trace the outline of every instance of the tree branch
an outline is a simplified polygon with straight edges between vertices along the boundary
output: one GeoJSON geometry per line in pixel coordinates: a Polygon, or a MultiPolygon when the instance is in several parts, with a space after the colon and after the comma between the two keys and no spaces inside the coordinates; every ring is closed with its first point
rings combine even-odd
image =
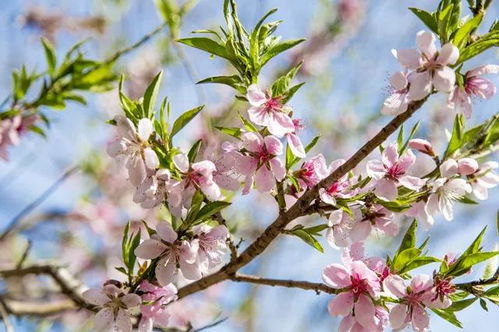
{"type": "Polygon", "coordinates": [[[318,195],[319,188],[328,187],[355,167],[392,134],[424,104],[428,97],[421,100],[411,102],[408,107],[407,111],[397,116],[384,127],[371,139],[366,143],[347,161],[317,185],[307,191],[286,211],[278,216],[276,220],[265,229],[263,233],[238,256],[237,259],[230,262],[218,271],[199,280],[183,287],[178,292],[178,297],[181,298],[205,289],[219,282],[229,279],[241,268],[246,265],[263,252],[269,245],[282,231],[288,223],[304,213],[311,203],[318,195]]]}
{"type": "Polygon", "coordinates": [[[81,294],[85,286],[63,267],[49,264],[35,264],[27,267],[0,271],[0,277],[4,278],[21,277],[31,274],[40,275],[49,275],[59,287],[62,293],[66,295],[77,307],[84,308],[90,310],[95,311],[96,307],[85,301],[81,294]]]}
{"type": "Polygon", "coordinates": [[[236,274],[230,277],[230,280],[238,282],[243,282],[269,286],[276,287],[274,286],[292,288],[297,288],[305,290],[313,290],[318,294],[322,292],[330,294],[337,294],[338,290],[331,288],[326,285],[322,283],[316,283],[304,281],[291,280],[279,279],[273,279],[263,278],[256,276],[240,274],[236,274]]]}

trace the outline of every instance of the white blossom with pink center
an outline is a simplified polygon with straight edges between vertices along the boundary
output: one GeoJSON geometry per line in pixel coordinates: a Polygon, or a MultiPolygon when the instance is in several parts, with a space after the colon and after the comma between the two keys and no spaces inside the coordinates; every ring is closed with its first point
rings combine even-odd
{"type": "Polygon", "coordinates": [[[403,301],[391,308],[389,317],[391,326],[394,330],[399,330],[404,328],[411,323],[414,330],[423,332],[428,330],[429,322],[429,317],[425,309],[427,307],[440,309],[448,307],[452,302],[448,299],[447,295],[453,292],[453,288],[442,284],[439,289],[435,287],[432,278],[427,275],[417,275],[412,279],[409,287],[406,286],[404,279],[397,275],[389,275],[383,282],[384,290],[389,294],[403,301]]]}
{"type": "Polygon", "coordinates": [[[198,263],[202,268],[203,273],[206,273],[221,265],[223,262],[223,258],[229,250],[226,241],[229,236],[229,232],[225,226],[221,225],[214,227],[207,225],[200,225],[193,227],[193,233],[196,235],[199,242],[198,259],[198,263]]]}
{"type": "Polygon", "coordinates": [[[468,176],[468,180],[471,185],[473,194],[477,199],[482,200],[486,200],[488,197],[488,190],[493,188],[499,184],[499,175],[493,170],[499,167],[498,163],[494,161],[488,161],[479,166],[478,170],[468,176]]]}
{"type": "Polygon", "coordinates": [[[329,286],[335,289],[342,289],[342,292],[337,295],[329,302],[328,309],[330,314],[334,316],[344,316],[347,321],[342,323],[346,325],[351,326],[356,323],[369,331],[376,331],[380,323],[376,318],[376,307],[372,300],[379,296],[380,290],[380,282],[377,274],[373,271],[362,261],[357,260],[350,262],[345,262],[345,266],[338,264],[332,264],[326,267],[323,272],[322,277],[325,283],[329,286]],[[353,324],[349,321],[349,316],[353,316],[355,320],[353,324]]]}
{"type": "Polygon", "coordinates": [[[168,192],[168,204],[171,212],[175,217],[180,217],[183,212],[183,208],[188,209],[190,208],[192,197],[198,188],[203,193],[208,200],[213,201],[218,200],[223,198],[219,186],[214,180],[213,175],[216,171],[216,167],[212,161],[206,160],[190,164],[188,158],[183,154],[179,154],[174,157],[175,164],[182,174],[182,180],[179,181],[175,180],[170,181],[168,192]]]}
{"type": "Polygon", "coordinates": [[[367,174],[376,180],[375,189],[375,194],[379,197],[389,201],[395,199],[398,194],[397,188],[401,185],[412,190],[419,190],[426,182],[426,180],[406,174],[410,167],[416,162],[416,158],[412,151],[408,149],[401,157],[399,155],[396,144],[391,144],[382,152],[382,160],[371,160],[367,162],[367,174]]]}
{"type": "Polygon", "coordinates": [[[381,112],[384,115],[397,115],[402,113],[406,111],[410,101],[408,98],[408,90],[409,92],[407,73],[401,71],[393,74],[390,78],[390,84],[393,90],[390,96],[385,99],[381,112]]]}
{"type": "Polygon", "coordinates": [[[281,160],[277,157],[283,153],[283,148],[281,142],[275,137],[271,135],[263,137],[260,134],[252,132],[248,132],[241,135],[242,141],[238,165],[238,170],[245,178],[245,185],[243,190],[243,194],[248,194],[254,181],[257,190],[263,193],[269,192],[275,187],[276,181],[280,181],[284,179],[286,172],[285,168],[281,160]]]}
{"type": "Polygon", "coordinates": [[[118,132],[118,138],[108,144],[107,151],[110,156],[115,157],[121,156],[125,158],[129,176],[129,178],[133,185],[138,186],[146,179],[148,172],[155,170],[159,165],[159,160],[156,154],[149,144],[148,141],[154,130],[153,125],[151,120],[147,118],[141,119],[138,123],[137,127],[127,118],[121,115],[115,117],[116,125],[118,132]]]}
{"type": "Polygon", "coordinates": [[[464,86],[456,85],[449,96],[447,104],[447,107],[463,114],[466,118],[470,118],[472,113],[472,98],[475,97],[483,99],[490,99],[496,94],[496,86],[490,81],[482,77],[482,75],[499,73],[499,65],[483,65],[468,71],[464,77],[464,86]]]}
{"type": "Polygon", "coordinates": [[[145,259],[154,259],[159,258],[155,271],[156,279],[160,285],[165,286],[174,281],[179,271],[179,270],[186,279],[191,280],[196,280],[201,278],[201,270],[199,264],[197,264],[197,256],[200,242],[196,239],[190,241],[184,240],[179,240],[177,234],[168,222],[159,222],[156,227],[156,234],[149,239],[144,240],[135,250],[135,255],[140,258],[145,259]]]}
{"type": "Polygon", "coordinates": [[[448,159],[439,166],[441,177],[435,180],[431,184],[431,193],[429,196],[426,206],[427,213],[431,215],[441,212],[445,219],[449,221],[453,219],[453,206],[455,201],[461,198],[468,193],[472,193],[472,186],[464,179],[455,177],[458,173],[458,163],[452,159],[448,159]]]}
{"type": "Polygon", "coordinates": [[[301,188],[310,188],[316,185],[329,174],[329,170],[324,157],[322,154],[317,154],[319,155],[313,157],[309,160],[303,163],[300,169],[294,172],[294,176],[298,179],[299,184],[301,188]]]}
{"type": "MultiPolygon", "coordinates": [[[[324,203],[329,204],[335,206],[338,198],[341,199],[345,199],[350,198],[354,196],[358,193],[358,190],[349,190],[352,184],[352,182],[347,174],[346,174],[333,183],[327,188],[319,188],[319,195],[321,199],[324,203]]],[[[331,163],[328,169],[328,173],[330,174],[337,170],[346,160],[339,159],[332,162],[331,163]]]]}
{"type": "Polygon", "coordinates": [[[127,294],[123,294],[122,290],[113,284],[107,284],[101,289],[89,289],[82,294],[83,298],[90,303],[102,307],[95,317],[95,329],[98,331],[107,331],[128,332],[132,331],[132,323],[128,309],[136,307],[141,303],[141,299],[139,295],[131,293],[127,294]]]}
{"type": "Polygon", "coordinates": [[[281,98],[276,97],[272,97],[267,93],[263,92],[257,85],[253,84],[247,88],[247,98],[251,106],[248,111],[249,118],[255,124],[266,127],[272,135],[274,135],[280,138],[289,133],[295,132],[295,126],[288,114],[291,111],[289,107],[281,103],[281,98]]]}
{"type": "Polygon", "coordinates": [[[148,209],[153,208],[165,201],[170,185],[171,174],[169,170],[165,169],[158,169],[155,173],[149,176],[137,187],[133,197],[133,201],[140,204],[144,208],[148,209]]]}
{"type": "Polygon", "coordinates": [[[142,293],[141,297],[143,303],[140,308],[141,317],[138,329],[139,332],[149,332],[153,331],[154,327],[167,328],[170,316],[165,306],[176,299],[177,289],[173,284],[169,284],[164,287],[159,287],[145,280],[140,283],[139,289],[142,293]]]}
{"type": "Polygon", "coordinates": [[[459,57],[459,52],[458,48],[450,43],[444,44],[439,51],[436,45],[436,38],[433,33],[424,31],[417,32],[416,41],[418,49],[411,49],[393,50],[392,52],[402,66],[413,71],[408,76],[409,87],[408,96],[409,100],[421,100],[430,94],[434,87],[437,91],[444,92],[450,92],[454,87],[456,79],[455,72],[449,65],[455,64],[459,57]]]}

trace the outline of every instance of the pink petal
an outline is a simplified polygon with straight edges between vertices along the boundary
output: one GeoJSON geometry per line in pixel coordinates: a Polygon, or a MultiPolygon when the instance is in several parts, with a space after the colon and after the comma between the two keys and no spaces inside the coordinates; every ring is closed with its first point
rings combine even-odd
{"type": "Polygon", "coordinates": [[[264,139],[264,143],[268,153],[269,153],[276,156],[281,155],[283,152],[283,147],[281,142],[275,137],[270,135],[271,136],[266,136],[264,139]]]}
{"type": "Polygon", "coordinates": [[[392,53],[402,66],[408,69],[416,69],[420,66],[421,60],[419,59],[421,59],[420,55],[418,51],[414,49],[402,49],[400,50],[392,50],[392,53]]]}
{"type": "Polygon", "coordinates": [[[499,72],[499,65],[484,65],[477,67],[467,72],[466,77],[472,77],[484,75],[489,74],[498,74],[499,72]]]}
{"type": "Polygon", "coordinates": [[[396,144],[389,144],[385,149],[382,154],[382,160],[383,164],[389,167],[393,166],[398,161],[399,157],[399,156],[396,144]]]}
{"type": "Polygon", "coordinates": [[[173,282],[176,272],[176,264],[172,259],[164,258],[158,262],[158,263],[155,270],[155,275],[158,282],[161,286],[165,286],[173,282]]]}
{"type": "Polygon", "coordinates": [[[396,275],[390,275],[384,279],[383,284],[384,289],[390,293],[395,297],[400,298],[404,298],[407,294],[407,286],[405,285],[405,281],[400,276],[396,275]]]}
{"type": "Polygon", "coordinates": [[[255,84],[253,84],[248,87],[247,92],[247,98],[251,105],[256,106],[260,106],[264,103],[265,103],[267,99],[264,92],[255,84]]]}
{"type": "Polygon", "coordinates": [[[401,90],[407,87],[408,83],[408,81],[405,73],[400,71],[395,73],[389,79],[391,86],[397,90],[401,90]]]}
{"type": "Polygon", "coordinates": [[[385,200],[390,201],[391,201],[397,198],[398,194],[397,186],[395,182],[389,179],[383,178],[376,183],[375,194],[379,197],[385,200]]]}
{"type": "Polygon", "coordinates": [[[111,157],[115,157],[119,155],[119,154],[123,154],[126,151],[127,147],[125,143],[122,139],[117,139],[108,143],[107,148],[107,152],[111,157]]]}
{"type": "Polygon", "coordinates": [[[356,322],[354,316],[350,315],[344,317],[341,322],[338,328],[338,332],[351,332],[352,327],[356,322]]]}
{"type": "Polygon", "coordinates": [[[286,135],[288,144],[293,154],[297,157],[301,158],[305,158],[306,156],[305,150],[302,143],[300,139],[296,134],[292,133],[286,135]]]}
{"type": "Polygon", "coordinates": [[[243,148],[251,152],[259,152],[264,144],[263,141],[262,137],[258,134],[252,132],[248,132],[241,135],[241,139],[243,143],[243,148]]]}
{"type": "Polygon", "coordinates": [[[274,188],[275,184],[275,179],[272,173],[266,166],[267,165],[262,165],[257,171],[255,177],[255,186],[257,190],[263,193],[265,193],[269,192],[274,188]]]}
{"type": "Polygon", "coordinates": [[[350,274],[342,265],[336,264],[332,264],[328,266],[323,270],[322,278],[324,282],[333,288],[338,289],[347,287],[351,285],[350,274]]]}
{"type": "Polygon", "coordinates": [[[150,119],[146,118],[142,118],[138,123],[138,135],[141,140],[145,142],[149,139],[150,135],[153,133],[154,129],[153,130],[153,125],[150,119]]]}
{"type": "Polygon", "coordinates": [[[132,330],[132,324],[130,316],[124,309],[120,308],[118,311],[115,322],[116,327],[118,332],[131,332],[132,330]]]}
{"type": "Polygon", "coordinates": [[[208,181],[208,182],[200,184],[200,188],[201,190],[208,200],[213,201],[214,201],[218,200],[222,198],[222,195],[219,187],[216,182],[212,181],[208,181]]]}
{"type": "Polygon", "coordinates": [[[352,229],[350,234],[350,238],[355,242],[359,241],[363,241],[370,235],[372,228],[372,227],[369,221],[364,221],[360,222],[360,221],[355,223],[352,229]]]}
{"type": "Polygon", "coordinates": [[[360,295],[355,305],[355,317],[358,323],[362,325],[365,329],[372,329],[375,324],[374,318],[375,316],[375,307],[371,300],[365,295],[360,295]]]}
{"type": "Polygon", "coordinates": [[[102,309],[96,314],[95,319],[95,329],[98,331],[109,331],[111,328],[114,320],[114,316],[113,312],[111,308],[106,307],[102,309]]]}
{"type": "Polygon", "coordinates": [[[278,137],[282,137],[286,134],[294,132],[295,128],[293,122],[289,116],[282,112],[276,111],[272,113],[272,114],[267,125],[270,133],[278,137]]]}
{"type": "Polygon", "coordinates": [[[440,172],[442,177],[446,178],[451,177],[457,174],[458,170],[458,163],[453,159],[449,159],[445,161],[440,165],[440,172]]]}
{"type": "Polygon", "coordinates": [[[264,107],[250,107],[248,110],[248,114],[250,121],[260,126],[267,126],[270,124],[272,116],[264,107]]]}
{"type": "Polygon", "coordinates": [[[459,49],[451,43],[446,43],[448,44],[443,45],[440,51],[436,61],[440,64],[445,66],[446,65],[452,65],[456,63],[459,57],[459,49]]]}
{"type": "Polygon", "coordinates": [[[330,301],[328,305],[328,309],[329,313],[333,316],[346,316],[351,313],[354,304],[354,300],[352,292],[346,291],[348,292],[343,292],[336,296],[330,301]]]}
{"type": "Polygon", "coordinates": [[[121,299],[122,303],[128,308],[132,308],[138,306],[142,301],[139,295],[131,293],[124,295],[121,299]]]}
{"type": "Polygon", "coordinates": [[[429,317],[425,310],[420,306],[413,306],[412,317],[412,323],[414,328],[418,331],[424,331],[428,328],[429,324],[429,317]]]}
{"type": "Polygon", "coordinates": [[[278,181],[282,181],[285,178],[286,174],[286,170],[284,165],[280,159],[278,158],[274,158],[270,160],[270,163],[272,171],[275,177],[278,181]]]}
{"type": "Polygon", "coordinates": [[[425,179],[421,179],[417,177],[411,176],[404,176],[399,179],[399,183],[405,187],[412,190],[418,190],[425,185],[426,181],[425,179]]]}
{"type": "Polygon", "coordinates": [[[120,136],[125,138],[131,141],[135,140],[135,138],[136,132],[135,127],[131,121],[127,118],[124,116],[120,115],[115,117],[115,120],[117,124],[117,129],[120,136]]]}
{"type": "Polygon", "coordinates": [[[375,179],[379,179],[383,178],[386,173],[386,170],[382,162],[378,160],[369,160],[366,164],[366,169],[368,176],[369,176],[375,179]]]}
{"type": "Polygon", "coordinates": [[[405,93],[401,93],[395,92],[385,99],[381,112],[384,115],[397,115],[402,113],[407,110],[408,103],[407,94],[405,93]]]}
{"type": "Polygon", "coordinates": [[[110,301],[110,298],[101,290],[103,289],[90,289],[82,293],[83,298],[88,302],[95,305],[101,306],[110,301]]]}
{"type": "Polygon", "coordinates": [[[435,43],[436,39],[434,34],[430,32],[422,31],[421,31],[417,33],[416,39],[416,43],[420,52],[424,53],[427,57],[428,58],[433,58],[437,50],[435,43]]]}
{"type": "Polygon", "coordinates": [[[478,170],[479,166],[477,161],[475,159],[469,158],[463,158],[458,161],[458,170],[459,174],[464,175],[470,175],[474,173],[478,170]]]}
{"type": "Polygon", "coordinates": [[[159,167],[159,160],[155,152],[150,148],[145,148],[144,151],[144,158],[145,164],[148,169],[153,170],[159,167]]]}
{"type": "Polygon", "coordinates": [[[156,226],[156,231],[160,238],[169,243],[173,243],[178,237],[177,233],[175,231],[170,223],[165,221],[160,221],[156,226]]]}
{"type": "Polygon", "coordinates": [[[425,71],[423,72],[414,72],[409,75],[410,89],[409,87],[408,98],[415,101],[420,100],[424,98],[430,94],[432,90],[432,82],[429,71],[425,71]]]}
{"type": "Polygon", "coordinates": [[[153,259],[159,257],[167,248],[167,246],[160,242],[156,240],[150,239],[148,239],[143,242],[136,248],[134,252],[137,257],[144,259],[153,259]]]}
{"type": "Polygon", "coordinates": [[[408,313],[407,306],[404,304],[396,304],[390,311],[389,318],[392,329],[397,330],[403,329],[407,324],[407,320],[408,313]]]}
{"type": "Polygon", "coordinates": [[[441,92],[451,92],[455,85],[456,77],[454,70],[446,66],[436,70],[435,71],[433,79],[433,84],[436,89],[441,92]]]}
{"type": "Polygon", "coordinates": [[[186,155],[182,153],[178,154],[176,154],[173,158],[174,163],[175,165],[180,171],[185,173],[186,172],[189,170],[189,161],[186,155]]]}
{"type": "Polygon", "coordinates": [[[146,177],[146,168],[143,160],[140,155],[134,155],[133,157],[128,160],[127,165],[128,172],[131,183],[136,186],[140,185],[145,179],[146,177]]]}
{"type": "Polygon", "coordinates": [[[189,264],[182,260],[181,259],[179,263],[180,265],[180,270],[181,270],[184,277],[189,280],[197,280],[201,278],[202,277],[201,272],[197,263],[189,264]]]}

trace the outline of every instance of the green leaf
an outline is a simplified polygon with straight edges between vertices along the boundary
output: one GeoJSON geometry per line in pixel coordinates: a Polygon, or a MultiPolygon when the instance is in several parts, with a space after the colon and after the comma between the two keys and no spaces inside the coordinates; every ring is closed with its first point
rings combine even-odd
{"type": "Polygon", "coordinates": [[[314,236],[313,236],[303,229],[297,229],[290,232],[290,233],[298,237],[306,243],[314,248],[320,252],[323,253],[324,251],[323,247],[321,245],[314,236]]]}
{"type": "Polygon", "coordinates": [[[456,65],[458,65],[480,54],[489,48],[499,46],[499,31],[496,30],[483,35],[479,39],[466,47],[461,53],[456,65]]]}
{"type": "Polygon", "coordinates": [[[192,37],[190,38],[185,38],[177,40],[179,42],[184,44],[204,51],[217,56],[230,60],[234,59],[228,54],[225,46],[211,39],[203,37],[192,37]]]}
{"type": "Polygon", "coordinates": [[[458,276],[462,274],[467,272],[473,266],[479,263],[487,260],[499,254],[499,250],[494,252],[479,252],[471,254],[465,256],[457,262],[455,264],[450,270],[448,274],[455,276],[458,276]]]}
{"type": "Polygon", "coordinates": [[[257,128],[249,121],[240,114],[239,113],[239,117],[245,128],[247,130],[251,132],[258,132],[257,128]]]}
{"type": "Polygon", "coordinates": [[[194,162],[201,147],[202,143],[202,139],[199,139],[191,148],[188,153],[188,159],[190,163],[192,163],[194,162]]]}
{"type": "Polygon", "coordinates": [[[401,152],[403,147],[404,131],[404,127],[405,126],[401,125],[397,138],[397,144],[399,155],[401,152]]]}
{"type": "Polygon", "coordinates": [[[480,298],[479,302],[481,307],[482,307],[482,309],[488,312],[488,308],[485,300],[481,298],[480,298]]]}
{"type": "Polygon", "coordinates": [[[260,61],[260,65],[262,66],[268,62],[271,59],[281,53],[299,44],[304,41],[306,40],[304,39],[297,39],[293,40],[289,40],[278,43],[275,45],[269,48],[262,57],[260,61]]]}
{"type": "Polygon", "coordinates": [[[466,196],[464,196],[460,198],[457,200],[461,203],[466,204],[476,205],[479,204],[479,203],[466,196]]]}
{"type": "Polygon", "coordinates": [[[210,77],[197,82],[196,84],[205,84],[209,83],[222,84],[227,85],[233,88],[239,92],[243,93],[244,87],[244,85],[239,76],[235,75],[231,75],[233,76],[220,76],[210,77]]]}
{"type": "Polygon", "coordinates": [[[228,135],[239,139],[241,135],[241,129],[236,127],[214,127],[223,133],[227,134],[228,135]]]}
{"type": "Polygon", "coordinates": [[[209,218],[213,215],[219,212],[230,205],[232,204],[230,202],[220,201],[213,201],[215,202],[210,202],[205,205],[199,212],[194,219],[198,221],[203,221],[209,218]]]}
{"type": "Polygon", "coordinates": [[[442,309],[430,309],[436,314],[450,323],[460,328],[462,328],[462,324],[461,323],[457,318],[454,313],[454,312],[442,309]]]}
{"type": "Polygon", "coordinates": [[[397,273],[404,271],[405,267],[412,261],[421,254],[421,251],[417,248],[409,248],[404,250],[398,254],[394,257],[393,263],[391,268],[392,272],[397,273]]]}
{"type": "Polygon", "coordinates": [[[461,50],[465,47],[470,37],[470,34],[475,30],[476,30],[482,21],[483,17],[483,13],[480,13],[475,16],[464,23],[457,31],[453,39],[453,44],[461,50]]]}
{"type": "Polygon", "coordinates": [[[408,137],[402,147],[399,153],[402,154],[404,153],[407,148],[409,144],[409,141],[412,139],[419,128],[421,123],[421,121],[418,121],[412,128],[410,133],[408,137]]]}
{"type": "Polygon", "coordinates": [[[418,224],[416,219],[415,218],[407,230],[404,236],[397,252],[397,255],[403,251],[407,249],[414,248],[416,245],[416,233],[418,224]]]}
{"type": "Polygon", "coordinates": [[[462,114],[459,114],[455,117],[453,129],[449,143],[444,155],[444,160],[448,157],[452,156],[452,154],[460,148],[463,142],[464,124],[464,118],[462,114]]]}
{"type": "Polygon", "coordinates": [[[438,34],[438,25],[436,20],[430,13],[420,9],[412,7],[408,8],[433,32],[438,34]]]}
{"type": "Polygon", "coordinates": [[[437,258],[429,256],[420,256],[422,257],[417,257],[409,261],[400,272],[404,273],[408,272],[412,270],[428,264],[441,262],[442,261],[437,258]]]}
{"type": "Polygon", "coordinates": [[[143,103],[143,109],[145,113],[145,117],[150,118],[152,117],[157,97],[161,82],[163,73],[161,70],[155,77],[147,88],[144,94],[143,103]]]}
{"type": "Polygon", "coordinates": [[[475,296],[474,298],[466,299],[458,301],[454,301],[451,306],[447,308],[447,310],[455,312],[460,311],[466,308],[475,302],[477,299],[475,296]]]}
{"type": "Polygon", "coordinates": [[[462,256],[465,256],[473,253],[477,253],[480,249],[481,244],[485,233],[487,228],[487,226],[485,226],[479,234],[468,248],[463,252],[462,256]]]}
{"type": "Polygon", "coordinates": [[[42,37],[41,41],[43,45],[45,56],[47,63],[48,68],[48,72],[50,76],[53,76],[56,66],[56,53],[54,47],[51,42],[47,39],[42,37]]]}
{"type": "Polygon", "coordinates": [[[454,4],[449,4],[448,6],[444,8],[440,13],[439,11],[438,20],[438,33],[440,37],[442,45],[443,44],[445,44],[448,40],[450,27],[452,23],[451,24],[451,19],[454,7],[454,4]]]}
{"type": "Polygon", "coordinates": [[[172,127],[170,138],[171,138],[175,135],[191,121],[204,107],[204,105],[192,109],[184,113],[176,120],[175,121],[172,127]]]}

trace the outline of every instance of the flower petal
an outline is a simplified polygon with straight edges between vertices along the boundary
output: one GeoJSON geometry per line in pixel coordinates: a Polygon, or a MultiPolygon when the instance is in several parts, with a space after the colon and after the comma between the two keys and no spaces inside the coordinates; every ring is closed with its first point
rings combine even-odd
{"type": "Polygon", "coordinates": [[[90,289],[82,293],[82,297],[88,302],[95,305],[101,306],[110,301],[109,297],[101,290],[103,289],[90,289]]]}
{"type": "Polygon", "coordinates": [[[160,238],[169,243],[173,243],[178,237],[177,233],[175,231],[170,223],[165,221],[159,221],[157,225],[156,226],[156,231],[160,238]]]}
{"type": "Polygon", "coordinates": [[[159,257],[167,248],[167,246],[160,242],[156,240],[152,239],[147,239],[141,243],[135,250],[134,252],[137,257],[144,259],[153,259],[159,257]]]}
{"type": "Polygon", "coordinates": [[[107,307],[102,309],[96,314],[95,319],[95,329],[98,331],[108,331],[111,329],[114,319],[113,310],[107,307]]]}
{"type": "Polygon", "coordinates": [[[333,316],[347,316],[351,312],[353,308],[354,302],[353,294],[348,291],[347,292],[343,292],[336,296],[330,301],[328,305],[328,309],[329,313],[333,316]]]}
{"type": "Polygon", "coordinates": [[[324,282],[333,288],[337,289],[347,287],[351,285],[350,274],[342,265],[336,264],[332,264],[328,266],[323,270],[322,278],[324,282]]]}

